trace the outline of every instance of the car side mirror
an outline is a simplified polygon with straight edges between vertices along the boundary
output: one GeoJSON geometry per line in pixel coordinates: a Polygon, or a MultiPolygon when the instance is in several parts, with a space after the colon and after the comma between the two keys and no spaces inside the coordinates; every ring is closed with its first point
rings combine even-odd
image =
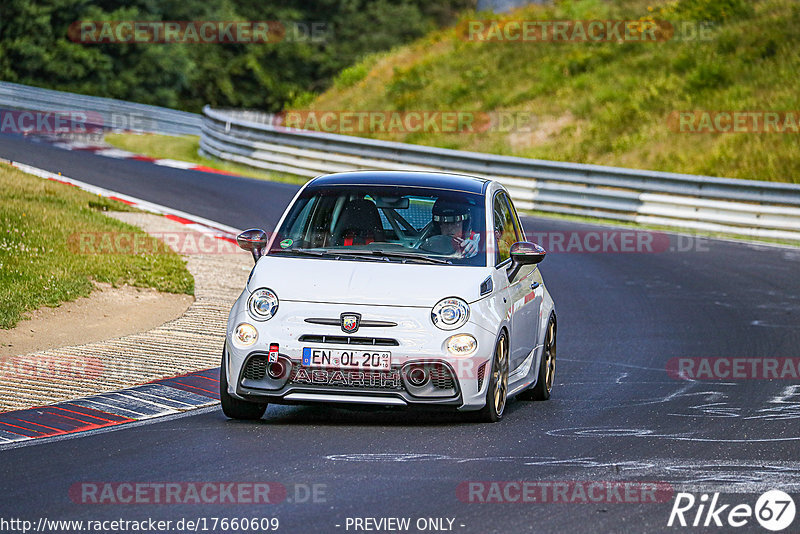
{"type": "Polygon", "coordinates": [[[513,263],[517,263],[521,265],[539,264],[545,257],[546,253],[545,249],[536,243],[526,242],[515,242],[510,248],[510,256],[513,263]]]}
{"type": "Polygon", "coordinates": [[[514,277],[523,265],[534,265],[540,263],[546,257],[546,252],[544,248],[537,244],[529,242],[516,242],[510,248],[510,257],[512,261],[509,270],[509,279],[514,277]]]}
{"type": "Polygon", "coordinates": [[[264,253],[264,249],[267,245],[269,240],[265,231],[260,229],[250,229],[243,232],[237,236],[237,243],[239,247],[252,253],[255,263],[264,253]]]}

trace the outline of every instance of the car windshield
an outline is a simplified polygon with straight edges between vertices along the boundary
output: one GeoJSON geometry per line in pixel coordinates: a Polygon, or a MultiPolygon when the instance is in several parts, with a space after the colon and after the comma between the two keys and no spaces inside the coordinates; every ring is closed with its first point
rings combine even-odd
{"type": "Polygon", "coordinates": [[[295,202],[273,241],[269,254],[378,261],[481,266],[486,266],[485,246],[481,239],[484,234],[484,207],[482,194],[417,187],[375,186],[331,186],[307,188],[295,202]]]}

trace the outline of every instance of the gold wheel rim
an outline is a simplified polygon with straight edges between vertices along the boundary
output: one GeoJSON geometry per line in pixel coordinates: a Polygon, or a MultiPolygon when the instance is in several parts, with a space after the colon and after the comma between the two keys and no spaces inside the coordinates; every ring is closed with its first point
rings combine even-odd
{"type": "Polygon", "coordinates": [[[546,364],[545,372],[546,371],[545,383],[548,393],[551,391],[554,380],[556,361],[556,337],[555,323],[551,321],[548,328],[547,342],[545,346],[546,364]]]}
{"type": "Polygon", "coordinates": [[[503,414],[507,398],[508,374],[508,362],[505,336],[502,336],[498,342],[495,357],[495,363],[493,371],[494,395],[494,406],[496,414],[500,416],[503,414]]]}

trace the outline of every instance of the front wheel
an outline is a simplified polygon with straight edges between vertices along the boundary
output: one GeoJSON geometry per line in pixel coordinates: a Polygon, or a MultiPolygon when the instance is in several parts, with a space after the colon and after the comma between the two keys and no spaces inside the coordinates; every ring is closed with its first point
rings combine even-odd
{"type": "Polygon", "coordinates": [[[225,357],[224,351],[220,371],[220,399],[223,412],[228,418],[243,420],[256,420],[261,418],[266,410],[268,404],[259,404],[241,400],[231,396],[228,392],[228,387],[225,357]]]}
{"type": "Polygon", "coordinates": [[[537,382],[533,388],[522,393],[519,397],[525,400],[549,400],[554,380],[556,361],[556,339],[557,329],[555,316],[551,315],[548,323],[539,370],[537,382]]]}
{"type": "Polygon", "coordinates": [[[495,350],[489,383],[487,388],[486,403],[484,407],[476,415],[478,421],[490,423],[498,422],[502,419],[507,400],[508,378],[508,372],[509,368],[507,335],[504,330],[498,339],[495,350]]]}

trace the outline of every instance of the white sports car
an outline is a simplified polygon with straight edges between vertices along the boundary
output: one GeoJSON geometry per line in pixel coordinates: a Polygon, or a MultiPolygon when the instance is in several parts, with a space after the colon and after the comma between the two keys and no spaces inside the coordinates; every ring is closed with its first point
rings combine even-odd
{"type": "Polygon", "coordinates": [[[550,397],[556,358],[556,315],[553,301],[545,287],[537,265],[546,255],[540,246],[527,242],[509,194],[497,181],[444,173],[362,171],[326,175],[313,179],[300,190],[284,214],[273,236],[255,228],[238,235],[239,246],[252,252],[256,262],[244,291],[230,311],[221,368],[221,405],[226,416],[239,419],[260,419],[268,404],[349,403],[377,406],[428,406],[475,412],[477,419],[493,423],[501,419],[509,396],[543,400],[550,397]]]}

